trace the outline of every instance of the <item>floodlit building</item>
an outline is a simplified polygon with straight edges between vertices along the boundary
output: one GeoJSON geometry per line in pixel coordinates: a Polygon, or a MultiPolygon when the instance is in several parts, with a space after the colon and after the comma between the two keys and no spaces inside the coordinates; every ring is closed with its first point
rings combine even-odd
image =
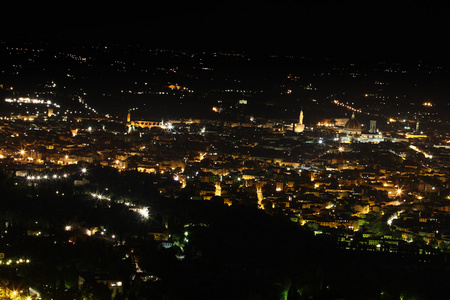
{"type": "Polygon", "coordinates": [[[376,121],[371,119],[370,123],[370,127],[369,132],[363,133],[361,124],[356,118],[354,112],[351,118],[347,121],[340,135],[340,142],[378,142],[385,141],[381,133],[377,132],[376,125],[376,121]]]}
{"type": "Polygon", "coordinates": [[[305,125],[303,123],[303,110],[301,110],[300,113],[299,118],[299,122],[294,124],[294,131],[298,133],[300,133],[304,131],[305,125]]]}
{"type": "Polygon", "coordinates": [[[128,111],[126,121],[126,125],[128,126],[128,130],[130,131],[138,127],[139,128],[146,128],[150,129],[154,127],[162,127],[163,123],[158,121],[150,120],[131,120],[131,113],[129,109],[128,111]]]}

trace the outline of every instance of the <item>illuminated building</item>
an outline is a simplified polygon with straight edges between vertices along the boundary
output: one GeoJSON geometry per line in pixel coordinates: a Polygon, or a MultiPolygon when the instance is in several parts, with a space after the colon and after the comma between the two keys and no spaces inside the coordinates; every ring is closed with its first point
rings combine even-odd
{"type": "Polygon", "coordinates": [[[347,121],[343,129],[340,134],[340,142],[378,142],[385,141],[381,133],[377,132],[376,125],[376,121],[371,119],[370,124],[370,128],[368,133],[362,133],[362,127],[360,122],[356,118],[354,112],[351,118],[347,121]]]}
{"type": "Polygon", "coordinates": [[[370,120],[370,128],[369,133],[377,133],[376,124],[376,120],[370,120]]]}
{"type": "Polygon", "coordinates": [[[351,119],[348,120],[344,127],[344,133],[350,136],[351,137],[358,137],[361,133],[361,126],[360,122],[356,119],[355,115],[353,112],[351,119]]]}
{"type": "Polygon", "coordinates": [[[157,121],[141,120],[137,121],[131,120],[131,115],[130,110],[128,110],[126,122],[127,127],[129,132],[137,127],[142,128],[146,128],[150,129],[154,127],[163,127],[162,124],[164,123],[157,121]]]}
{"type": "Polygon", "coordinates": [[[300,113],[299,118],[299,122],[294,124],[294,130],[296,133],[300,133],[304,131],[305,125],[303,123],[303,110],[301,110],[300,113]]]}

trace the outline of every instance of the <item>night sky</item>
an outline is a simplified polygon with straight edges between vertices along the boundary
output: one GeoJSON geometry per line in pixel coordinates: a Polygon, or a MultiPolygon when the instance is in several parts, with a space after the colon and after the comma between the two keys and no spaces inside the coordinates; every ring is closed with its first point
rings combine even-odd
{"type": "Polygon", "coordinates": [[[8,39],[27,40],[32,39],[58,41],[80,42],[84,41],[95,42],[109,41],[146,43],[158,47],[166,47],[208,49],[245,49],[261,51],[278,51],[303,55],[326,55],[345,56],[366,59],[378,58],[447,60],[447,18],[450,5],[445,1],[342,1],[312,0],[310,1],[186,1],[182,3],[165,1],[162,3],[146,2],[109,2],[105,5],[92,7],[92,3],[78,2],[57,5],[33,4],[22,7],[13,7],[5,13],[1,20],[1,37],[8,39]]]}

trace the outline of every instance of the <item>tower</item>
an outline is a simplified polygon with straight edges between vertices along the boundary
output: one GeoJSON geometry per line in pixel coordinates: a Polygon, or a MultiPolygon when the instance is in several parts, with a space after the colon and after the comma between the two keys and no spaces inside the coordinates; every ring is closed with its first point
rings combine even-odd
{"type": "Polygon", "coordinates": [[[262,190],[262,186],[260,182],[256,183],[257,196],[258,202],[258,207],[262,209],[264,209],[264,204],[263,206],[262,202],[264,199],[262,190]]]}
{"type": "Polygon", "coordinates": [[[303,119],[304,115],[303,114],[303,110],[301,109],[299,117],[299,121],[298,123],[294,123],[294,131],[298,133],[300,133],[304,131],[305,125],[303,123],[303,119]]]}
{"type": "Polygon", "coordinates": [[[127,117],[126,121],[128,125],[131,121],[131,113],[129,108],[128,110],[127,117]]]}
{"type": "Polygon", "coordinates": [[[215,183],[215,196],[221,196],[221,186],[220,181],[216,182],[215,183]]]}
{"type": "Polygon", "coordinates": [[[371,133],[375,133],[377,132],[376,125],[376,120],[370,120],[370,127],[369,132],[371,133]]]}

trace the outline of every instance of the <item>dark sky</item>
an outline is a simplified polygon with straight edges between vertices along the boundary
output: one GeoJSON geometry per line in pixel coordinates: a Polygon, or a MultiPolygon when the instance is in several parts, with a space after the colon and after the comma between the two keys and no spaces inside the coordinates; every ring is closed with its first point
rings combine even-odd
{"type": "Polygon", "coordinates": [[[7,11],[1,21],[1,36],[9,39],[24,40],[31,39],[65,41],[118,41],[139,42],[160,47],[194,48],[227,48],[278,51],[300,54],[318,54],[369,57],[381,57],[435,59],[446,59],[449,48],[447,38],[449,5],[444,1],[328,1],[324,0],[296,1],[186,1],[181,4],[165,1],[161,3],[123,1],[116,4],[109,2],[103,6],[92,7],[92,3],[76,2],[54,6],[42,4],[32,4],[25,7],[14,7],[7,11]]]}

